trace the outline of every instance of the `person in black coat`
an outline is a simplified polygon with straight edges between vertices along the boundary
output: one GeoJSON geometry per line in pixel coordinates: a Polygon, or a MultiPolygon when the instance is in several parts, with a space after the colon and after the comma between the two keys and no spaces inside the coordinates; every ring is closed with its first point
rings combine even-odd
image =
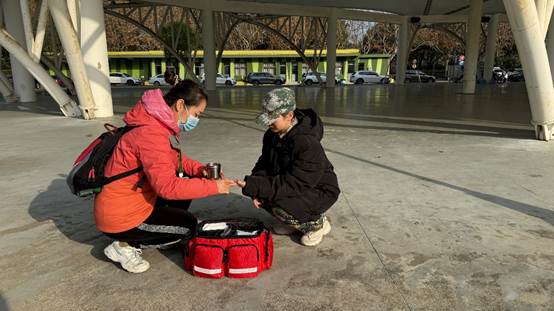
{"type": "Polygon", "coordinates": [[[340,191],[334,169],[327,157],[320,142],[323,136],[323,126],[321,120],[313,109],[296,109],[294,92],[288,88],[281,88],[270,91],[265,97],[263,104],[263,113],[257,117],[257,123],[269,127],[264,136],[263,141],[262,153],[249,176],[246,176],[244,181],[236,181],[243,188],[241,193],[252,198],[255,206],[264,208],[278,219],[303,233],[301,244],[308,246],[313,246],[319,244],[324,236],[330,232],[331,228],[330,223],[324,213],[337,201],[340,191]]]}

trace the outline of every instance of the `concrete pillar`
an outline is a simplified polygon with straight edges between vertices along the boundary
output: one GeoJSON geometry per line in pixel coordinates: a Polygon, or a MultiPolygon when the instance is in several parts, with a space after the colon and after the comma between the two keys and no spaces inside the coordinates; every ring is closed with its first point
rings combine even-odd
{"type": "Polygon", "coordinates": [[[549,28],[550,21],[553,9],[554,9],[554,1],[552,0],[535,0],[535,5],[537,9],[537,14],[539,19],[539,23],[543,32],[543,36],[546,37],[546,34],[549,28]]]}
{"type": "Polygon", "coordinates": [[[493,79],[492,75],[492,71],[494,67],[494,64],[496,52],[496,44],[498,25],[499,21],[499,17],[497,14],[492,16],[488,24],[487,37],[485,57],[484,72],[483,78],[487,81],[491,81],[493,79]]]}
{"type": "Polygon", "coordinates": [[[37,29],[36,31],[34,45],[32,49],[34,55],[36,59],[40,59],[44,43],[46,32],[46,27],[49,19],[48,8],[48,1],[42,1],[40,9],[39,16],[37,24],[37,29]]]}
{"type": "Polygon", "coordinates": [[[91,119],[95,118],[95,103],[91,88],[80,47],[78,38],[72,23],[68,9],[66,0],[48,0],[49,8],[63,47],[71,73],[71,75],[79,99],[79,103],[83,111],[83,115],[85,119],[91,119]]]}
{"type": "Polygon", "coordinates": [[[551,73],[553,81],[554,81],[554,21],[552,21],[549,25],[548,31],[546,39],[547,52],[550,66],[551,73]]]}
{"type": "Polygon", "coordinates": [[[150,72],[150,77],[155,77],[157,75],[156,68],[156,64],[154,59],[152,59],[150,64],[150,68],[151,74],[150,72]]]}
{"type": "MultiPolygon", "coordinates": [[[[10,53],[10,61],[15,95],[19,97],[19,102],[32,102],[36,101],[36,95],[34,90],[35,86],[35,82],[32,76],[22,64],[10,53]]],[[[26,42],[22,19],[20,4],[18,0],[4,0],[2,4],[6,29],[14,38],[23,49],[27,50],[26,42]]]]}
{"type": "Polygon", "coordinates": [[[28,53],[34,57],[33,51],[34,41],[34,35],[32,23],[30,13],[29,4],[28,0],[20,0],[20,7],[22,18],[24,33],[25,34],[26,46],[28,53]]]}
{"type": "Polygon", "coordinates": [[[343,65],[343,77],[347,82],[348,80],[348,72],[349,62],[350,61],[346,60],[343,65]]]}
{"type": "Polygon", "coordinates": [[[543,34],[534,1],[532,0],[522,0],[518,1],[508,0],[503,0],[517,47],[525,76],[525,80],[531,111],[532,119],[531,123],[534,125],[537,139],[548,141],[553,138],[554,122],[554,87],[545,44],[544,45],[543,34]]]}
{"type": "Polygon", "coordinates": [[[161,63],[161,73],[164,74],[165,74],[165,73],[167,69],[167,64],[164,58],[163,60],[162,58],[161,63]]]}
{"type": "Polygon", "coordinates": [[[180,63],[178,64],[179,68],[179,76],[181,79],[185,79],[187,77],[187,73],[185,67],[182,63],[180,63]]]}
{"type": "Polygon", "coordinates": [[[95,117],[108,117],[113,116],[113,107],[110,82],[109,79],[109,66],[107,50],[107,44],[104,19],[103,0],[82,0],[80,4],[80,11],[81,15],[79,19],[81,23],[80,27],[81,31],[81,46],[86,72],[90,82],[90,85],[96,106],[95,117]]]}
{"type": "Polygon", "coordinates": [[[409,52],[410,46],[409,48],[408,25],[408,18],[404,17],[400,27],[397,39],[397,53],[396,76],[396,83],[402,85],[405,83],[405,77],[407,64],[407,60],[409,52]]]}
{"type": "MultiPolygon", "coordinates": [[[[81,12],[80,4],[80,0],[67,0],[67,5],[69,13],[75,32],[76,32],[79,39],[81,38],[81,17],[80,10],[81,12]]],[[[92,0],[93,3],[97,0],[92,0]]],[[[88,2],[85,0],[81,2],[88,2]]]]}
{"type": "Polygon", "coordinates": [[[0,30],[0,45],[4,48],[26,68],[48,92],[56,102],[57,102],[65,116],[77,117],[82,115],[80,107],[72,100],[50,76],[48,72],[30,56],[26,50],[9,34],[4,30],[0,30]]]}
{"type": "Polygon", "coordinates": [[[202,11],[202,29],[203,51],[205,78],[205,87],[208,91],[212,91],[216,89],[216,57],[215,53],[214,32],[214,24],[213,11],[210,7],[202,11]]]}
{"type": "Polygon", "coordinates": [[[326,83],[326,87],[335,87],[336,63],[336,54],[337,38],[336,34],[337,30],[337,14],[335,9],[330,9],[330,13],[328,17],[327,40],[327,51],[326,58],[327,56],[326,76],[327,78],[326,83]]]}
{"type": "Polygon", "coordinates": [[[481,20],[483,0],[470,0],[470,7],[468,19],[466,41],[465,63],[463,77],[463,94],[475,94],[476,78],[479,54],[479,48],[481,28],[481,20]]]}

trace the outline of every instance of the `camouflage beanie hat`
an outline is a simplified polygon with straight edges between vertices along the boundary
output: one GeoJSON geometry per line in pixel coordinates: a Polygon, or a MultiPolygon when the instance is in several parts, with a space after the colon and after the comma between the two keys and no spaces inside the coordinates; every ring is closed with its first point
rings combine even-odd
{"type": "Polygon", "coordinates": [[[296,108],[295,94],[293,90],[289,88],[279,88],[271,91],[265,95],[263,100],[262,105],[263,112],[257,117],[256,122],[261,125],[268,126],[275,122],[277,118],[283,114],[295,110],[296,108]]]}

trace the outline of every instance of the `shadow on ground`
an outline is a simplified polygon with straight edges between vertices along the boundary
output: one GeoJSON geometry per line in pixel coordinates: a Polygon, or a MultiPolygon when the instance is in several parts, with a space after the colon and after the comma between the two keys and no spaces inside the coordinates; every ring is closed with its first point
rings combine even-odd
{"type": "Polygon", "coordinates": [[[360,162],[378,167],[397,173],[408,176],[427,182],[454,190],[462,192],[466,194],[485,201],[540,219],[554,226],[554,211],[513,200],[502,197],[473,190],[431,178],[419,175],[403,170],[355,156],[342,152],[325,148],[326,151],[360,162]]]}
{"type": "Polygon", "coordinates": [[[93,214],[93,203],[91,199],[79,199],[71,194],[67,185],[65,179],[60,178],[52,181],[46,190],[38,194],[31,202],[28,212],[36,221],[41,222],[52,221],[60,232],[69,239],[82,244],[86,244],[92,246],[91,254],[97,259],[107,261],[104,256],[103,249],[108,244],[108,239],[95,229],[93,214]]]}
{"type": "Polygon", "coordinates": [[[42,93],[38,93],[36,102],[20,103],[22,102],[8,103],[4,102],[0,104],[0,111],[6,111],[25,112],[41,114],[56,116],[64,116],[59,107],[53,99],[48,95],[42,93]]]}
{"type": "MultiPolygon", "coordinates": [[[[375,122],[391,124],[390,126],[376,125],[364,125],[342,124],[334,122],[324,122],[324,126],[353,129],[357,129],[380,130],[398,132],[428,133],[435,134],[460,135],[483,137],[489,137],[519,139],[535,139],[534,131],[530,129],[529,130],[512,128],[491,127],[474,125],[460,124],[437,121],[422,121],[395,119],[380,117],[342,117],[332,116],[336,119],[351,120],[365,120],[375,122]],[[428,128],[419,128],[400,126],[407,125],[431,127],[436,127],[436,129],[428,128]]],[[[213,116],[208,113],[203,117],[207,118],[227,121],[231,123],[260,131],[264,130],[240,122],[252,122],[254,125],[254,117],[250,118],[225,117],[213,116]]]]}
{"type": "MultiPolygon", "coordinates": [[[[325,148],[326,151],[332,153],[366,164],[375,166],[397,173],[408,176],[434,184],[465,193],[466,194],[497,205],[514,210],[527,215],[541,219],[554,226],[554,211],[513,200],[498,196],[477,191],[455,185],[442,181],[419,175],[372,161],[367,160],[353,155],[327,148],[325,148]]],[[[224,118],[214,117],[211,118],[224,120],[239,126],[258,131],[264,131],[257,127],[244,124],[238,121],[245,121],[242,119],[224,118]]]]}
{"type": "Polygon", "coordinates": [[[0,293],[0,311],[8,311],[10,310],[7,302],[1,292],[0,293]]]}
{"type": "MultiPolygon", "coordinates": [[[[111,240],[96,229],[93,214],[93,199],[80,199],[71,194],[66,183],[65,179],[60,178],[52,181],[46,190],[40,193],[32,200],[28,212],[36,221],[41,222],[52,221],[60,232],[70,240],[92,246],[90,254],[99,260],[110,262],[103,254],[103,250],[111,240]]],[[[288,228],[277,221],[273,217],[263,210],[254,208],[250,199],[237,194],[232,193],[228,195],[221,195],[193,201],[190,211],[201,220],[246,217],[258,219],[262,221],[269,227],[279,232],[286,233],[291,232],[288,228]]],[[[180,251],[166,250],[161,252],[182,268],[182,259],[180,251]]]]}

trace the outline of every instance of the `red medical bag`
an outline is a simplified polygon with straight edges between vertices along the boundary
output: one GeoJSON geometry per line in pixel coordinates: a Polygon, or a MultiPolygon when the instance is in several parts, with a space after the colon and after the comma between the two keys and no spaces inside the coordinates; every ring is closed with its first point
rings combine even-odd
{"type": "Polygon", "coordinates": [[[195,237],[189,241],[185,253],[184,268],[192,272],[194,276],[209,278],[219,278],[226,276],[233,278],[247,278],[256,277],[261,271],[271,268],[273,256],[273,245],[271,232],[258,220],[245,218],[236,220],[210,220],[201,222],[197,228],[195,237]]]}

